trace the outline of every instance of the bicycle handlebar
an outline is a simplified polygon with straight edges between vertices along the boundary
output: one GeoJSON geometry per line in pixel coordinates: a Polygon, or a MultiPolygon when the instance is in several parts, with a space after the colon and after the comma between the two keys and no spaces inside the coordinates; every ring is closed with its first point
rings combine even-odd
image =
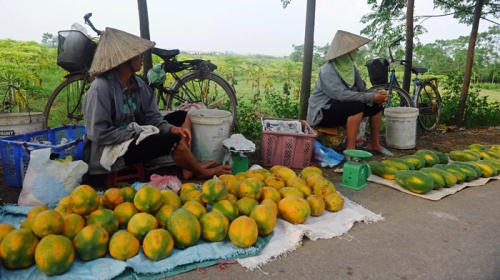
{"type": "Polygon", "coordinates": [[[92,13],[89,13],[85,14],[84,18],[85,24],[89,25],[100,37],[103,32],[103,31],[96,29],[90,20],[90,18],[92,15],[92,13]]]}
{"type": "MultiPolygon", "coordinates": [[[[395,60],[392,54],[392,52],[391,48],[396,45],[400,43],[399,42],[403,40],[405,38],[401,36],[401,37],[398,38],[389,45],[389,53],[391,58],[391,62],[393,62],[395,60]]],[[[405,62],[407,61],[401,61],[401,63],[405,62]]]]}

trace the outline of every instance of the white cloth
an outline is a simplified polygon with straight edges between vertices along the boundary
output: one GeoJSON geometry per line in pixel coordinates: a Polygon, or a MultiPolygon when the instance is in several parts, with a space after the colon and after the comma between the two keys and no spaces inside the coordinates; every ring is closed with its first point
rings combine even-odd
{"type": "Polygon", "coordinates": [[[432,190],[425,194],[418,194],[410,191],[400,186],[393,180],[388,180],[383,178],[376,175],[371,174],[367,179],[367,181],[387,186],[415,196],[430,200],[436,201],[441,199],[446,196],[453,194],[465,188],[469,187],[480,186],[485,185],[488,181],[493,180],[500,180],[500,176],[495,176],[487,178],[481,177],[469,182],[464,182],[460,184],[456,184],[449,188],[442,188],[438,190],[432,190]]]}
{"type": "MultiPolygon", "coordinates": [[[[105,168],[106,170],[110,171],[112,165],[116,162],[117,158],[124,155],[127,151],[130,144],[135,139],[131,139],[122,143],[113,145],[107,145],[104,149],[100,161],[101,166],[105,168]]],[[[131,122],[126,128],[134,130],[137,128],[141,128],[141,132],[135,143],[137,145],[143,140],[149,136],[155,134],[159,134],[159,130],[156,126],[148,125],[141,126],[134,122],[131,122]]]]}
{"type": "Polygon", "coordinates": [[[258,256],[250,257],[237,260],[242,266],[250,270],[258,268],[299,248],[303,238],[305,236],[311,240],[328,239],[342,236],[348,232],[356,222],[360,222],[371,223],[385,220],[381,215],[376,214],[353,202],[344,196],[344,207],[339,212],[330,212],[325,210],[321,216],[317,217],[309,217],[304,224],[292,224],[279,218],[274,231],[274,233],[269,243],[258,256]]]}

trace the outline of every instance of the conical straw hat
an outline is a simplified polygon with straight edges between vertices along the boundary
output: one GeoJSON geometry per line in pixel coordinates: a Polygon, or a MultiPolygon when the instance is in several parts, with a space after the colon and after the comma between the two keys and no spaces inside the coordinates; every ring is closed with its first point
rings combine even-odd
{"type": "Polygon", "coordinates": [[[95,54],[92,63],[89,73],[94,76],[98,75],[112,69],[138,55],[153,47],[155,43],[151,41],[131,34],[120,30],[107,27],[101,37],[95,54]]]}
{"type": "Polygon", "coordinates": [[[338,30],[333,39],[330,47],[326,55],[324,61],[328,61],[341,56],[347,54],[356,49],[357,49],[371,41],[370,39],[341,30],[338,30]]]}

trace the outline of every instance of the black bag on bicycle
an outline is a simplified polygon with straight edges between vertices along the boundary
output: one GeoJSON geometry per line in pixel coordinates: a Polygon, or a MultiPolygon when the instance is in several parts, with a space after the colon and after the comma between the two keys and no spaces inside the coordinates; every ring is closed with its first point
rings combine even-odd
{"type": "Polygon", "coordinates": [[[383,58],[378,58],[367,62],[365,65],[367,67],[370,81],[373,86],[375,85],[386,84],[388,83],[388,81],[389,63],[387,59],[383,58]]]}
{"type": "Polygon", "coordinates": [[[83,70],[90,67],[97,45],[97,44],[84,34],[77,30],[66,30],[58,32],[58,48],[57,65],[70,72],[83,70]]]}

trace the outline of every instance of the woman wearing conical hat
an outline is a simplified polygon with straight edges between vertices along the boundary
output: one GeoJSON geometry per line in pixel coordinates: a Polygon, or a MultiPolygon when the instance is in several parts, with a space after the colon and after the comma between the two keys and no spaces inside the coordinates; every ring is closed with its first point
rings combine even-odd
{"type": "Polygon", "coordinates": [[[201,164],[197,162],[190,150],[191,138],[190,121],[185,112],[181,111],[173,113],[163,117],[157,107],[154,94],[150,87],[135,74],[142,66],[142,53],[154,46],[153,42],[113,28],[106,28],[99,42],[89,73],[96,77],[85,97],[83,106],[86,131],[84,151],[85,159],[89,166],[89,174],[103,174],[120,170],[127,166],[151,160],[155,158],[167,155],[171,155],[176,164],[183,169],[183,178],[194,176],[203,179],[211,178],[215,175],[229,174],[232,170],[228,164],[210,168],[216,161],[201,164]]]}
{"type": "Polygon", "coordinates": [[[319,76],[309,100],[307,119],[308,124],[317,127],[329,127],[346,126],[346,149],[355,149],[355,140],[363,117],[369,117],[369,121],[371,133],[366,149],[373,153],[389,156],[394,155],[379,143],[379,135],[383,108],[382,104],[386,103],[389,95],[384,91],[367,90],[366,86],[354,64],[359,48],[368,43],[369,39],[344,31],[338,30],[325,57],[325,62],[320,71],[319,76]]]}

